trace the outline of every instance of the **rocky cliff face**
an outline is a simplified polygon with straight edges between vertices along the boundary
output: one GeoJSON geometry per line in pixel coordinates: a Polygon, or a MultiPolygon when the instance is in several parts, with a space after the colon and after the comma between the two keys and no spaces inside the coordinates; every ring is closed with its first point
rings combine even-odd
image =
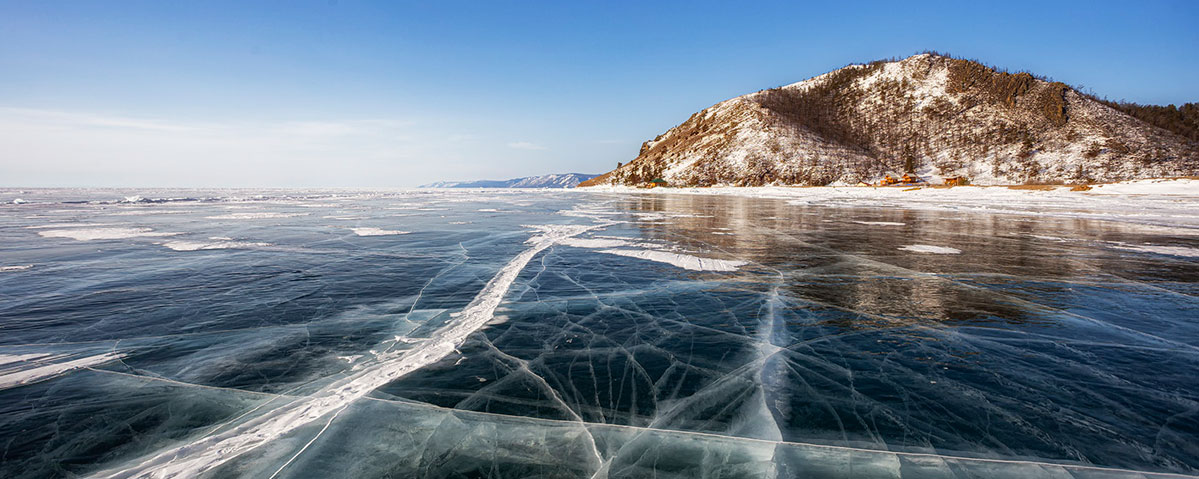
{"type": "Polygon", "coordinates": [[[673,185],[709,186],[719,184],[753,186],[774,184],[819,185],[869,183],[886,174],[913,172],[932,179],[945,176],[967,176],[974,184],[1003,184],[1104,181],[1199,174],[1199,147],[1182,136],[1147,124],[1061,83],[1044,80],[1027,73],[1005,73],[971,61],[923,53],[900,61],[882,61],[849,66],[805,81],[724,101],[704,110],[643,145],[638,157],[622,167],[580,185],[639,184],[661,177],[673,185]]]}

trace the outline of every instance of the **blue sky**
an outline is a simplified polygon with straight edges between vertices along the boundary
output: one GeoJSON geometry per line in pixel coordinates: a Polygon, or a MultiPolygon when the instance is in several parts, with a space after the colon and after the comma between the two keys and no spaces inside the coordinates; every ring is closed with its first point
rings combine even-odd
{"type": "Polygon", "coordinates": [[[0,0],[0,186],[411,186],[436,180],[502,178],[554,172],[602,172],[635,157],[641,144],[699,110],[733,96],[801,80],[851,63],[908,55],[931,48],[1014,70],[1028,70],[1117,99],[1160,104],[1199,101],[1199,2],[968,2],[838,2],[829,6],[789,2],[297,2],[13,2],[0,0]]]}

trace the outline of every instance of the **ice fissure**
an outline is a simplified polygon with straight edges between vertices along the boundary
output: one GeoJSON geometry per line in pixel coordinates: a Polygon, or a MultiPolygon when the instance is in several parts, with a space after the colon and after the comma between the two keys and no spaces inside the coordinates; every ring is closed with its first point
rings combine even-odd
{"type": "Polygon", "coordinates": [[[193,477],[210,470],[238,456],[341,409],[385,384],[450,355],[467,336],[491,320],[496,309],[519,274],[534,256],[558,242],[597,227],[589,225],[530,226],[541,233],[527,240],[529,247],[505,264],[458,316],[415,347],[401,352],[383,351],[353,374],[309,396],[299,398],[248,421],[219,433],[196,439],[186,444],[168,449],[131,466],[93,475],[98,478],[171,477],[193,477]]]}

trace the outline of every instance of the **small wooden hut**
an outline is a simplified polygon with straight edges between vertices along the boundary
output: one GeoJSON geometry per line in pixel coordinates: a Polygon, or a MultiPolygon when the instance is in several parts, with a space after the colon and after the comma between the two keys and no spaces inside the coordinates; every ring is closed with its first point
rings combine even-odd
{"type": "Polygon", "coordinates": [[[952,176],[948,177],[943,177],[943,184],[946,186],[959,186],[969,184],[968,179],[962,176],[952,176]]]}

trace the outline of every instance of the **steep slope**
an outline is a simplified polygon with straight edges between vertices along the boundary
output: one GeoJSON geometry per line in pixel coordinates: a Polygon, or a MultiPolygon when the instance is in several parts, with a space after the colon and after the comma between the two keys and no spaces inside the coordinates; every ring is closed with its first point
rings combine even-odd
{"type": "Polygon", "coordinates": [[[599,175],[592,174],[567,173],[563,174],[551,174],[518,178],[507,180],[487,180],[463,182],[438,182],[419,186],[423,188],[573,188],[581,182],[594,178],[599,175]]]}
{"type": "Polygon", "coordinates": [[[658,177],[676,185],[707,186],[717,184],[752,186],[772,184],[822,185],[870,182],[888,173],[915,172],[927,177],[965,176],[978,184],[1102,181],[1199,174],[1199,148],[1181,135],[1155,127],[1062,84],[1041,79],[1027,73],[1004,73],[975,62],[934,54],[919,54],[900,61],[884,61],[853,65],[798,83],[726,100],[691,116],[688,120],[642,145],[639,156],[628,164],[579,186],[607,184],[637,185],[658,177]]]}

